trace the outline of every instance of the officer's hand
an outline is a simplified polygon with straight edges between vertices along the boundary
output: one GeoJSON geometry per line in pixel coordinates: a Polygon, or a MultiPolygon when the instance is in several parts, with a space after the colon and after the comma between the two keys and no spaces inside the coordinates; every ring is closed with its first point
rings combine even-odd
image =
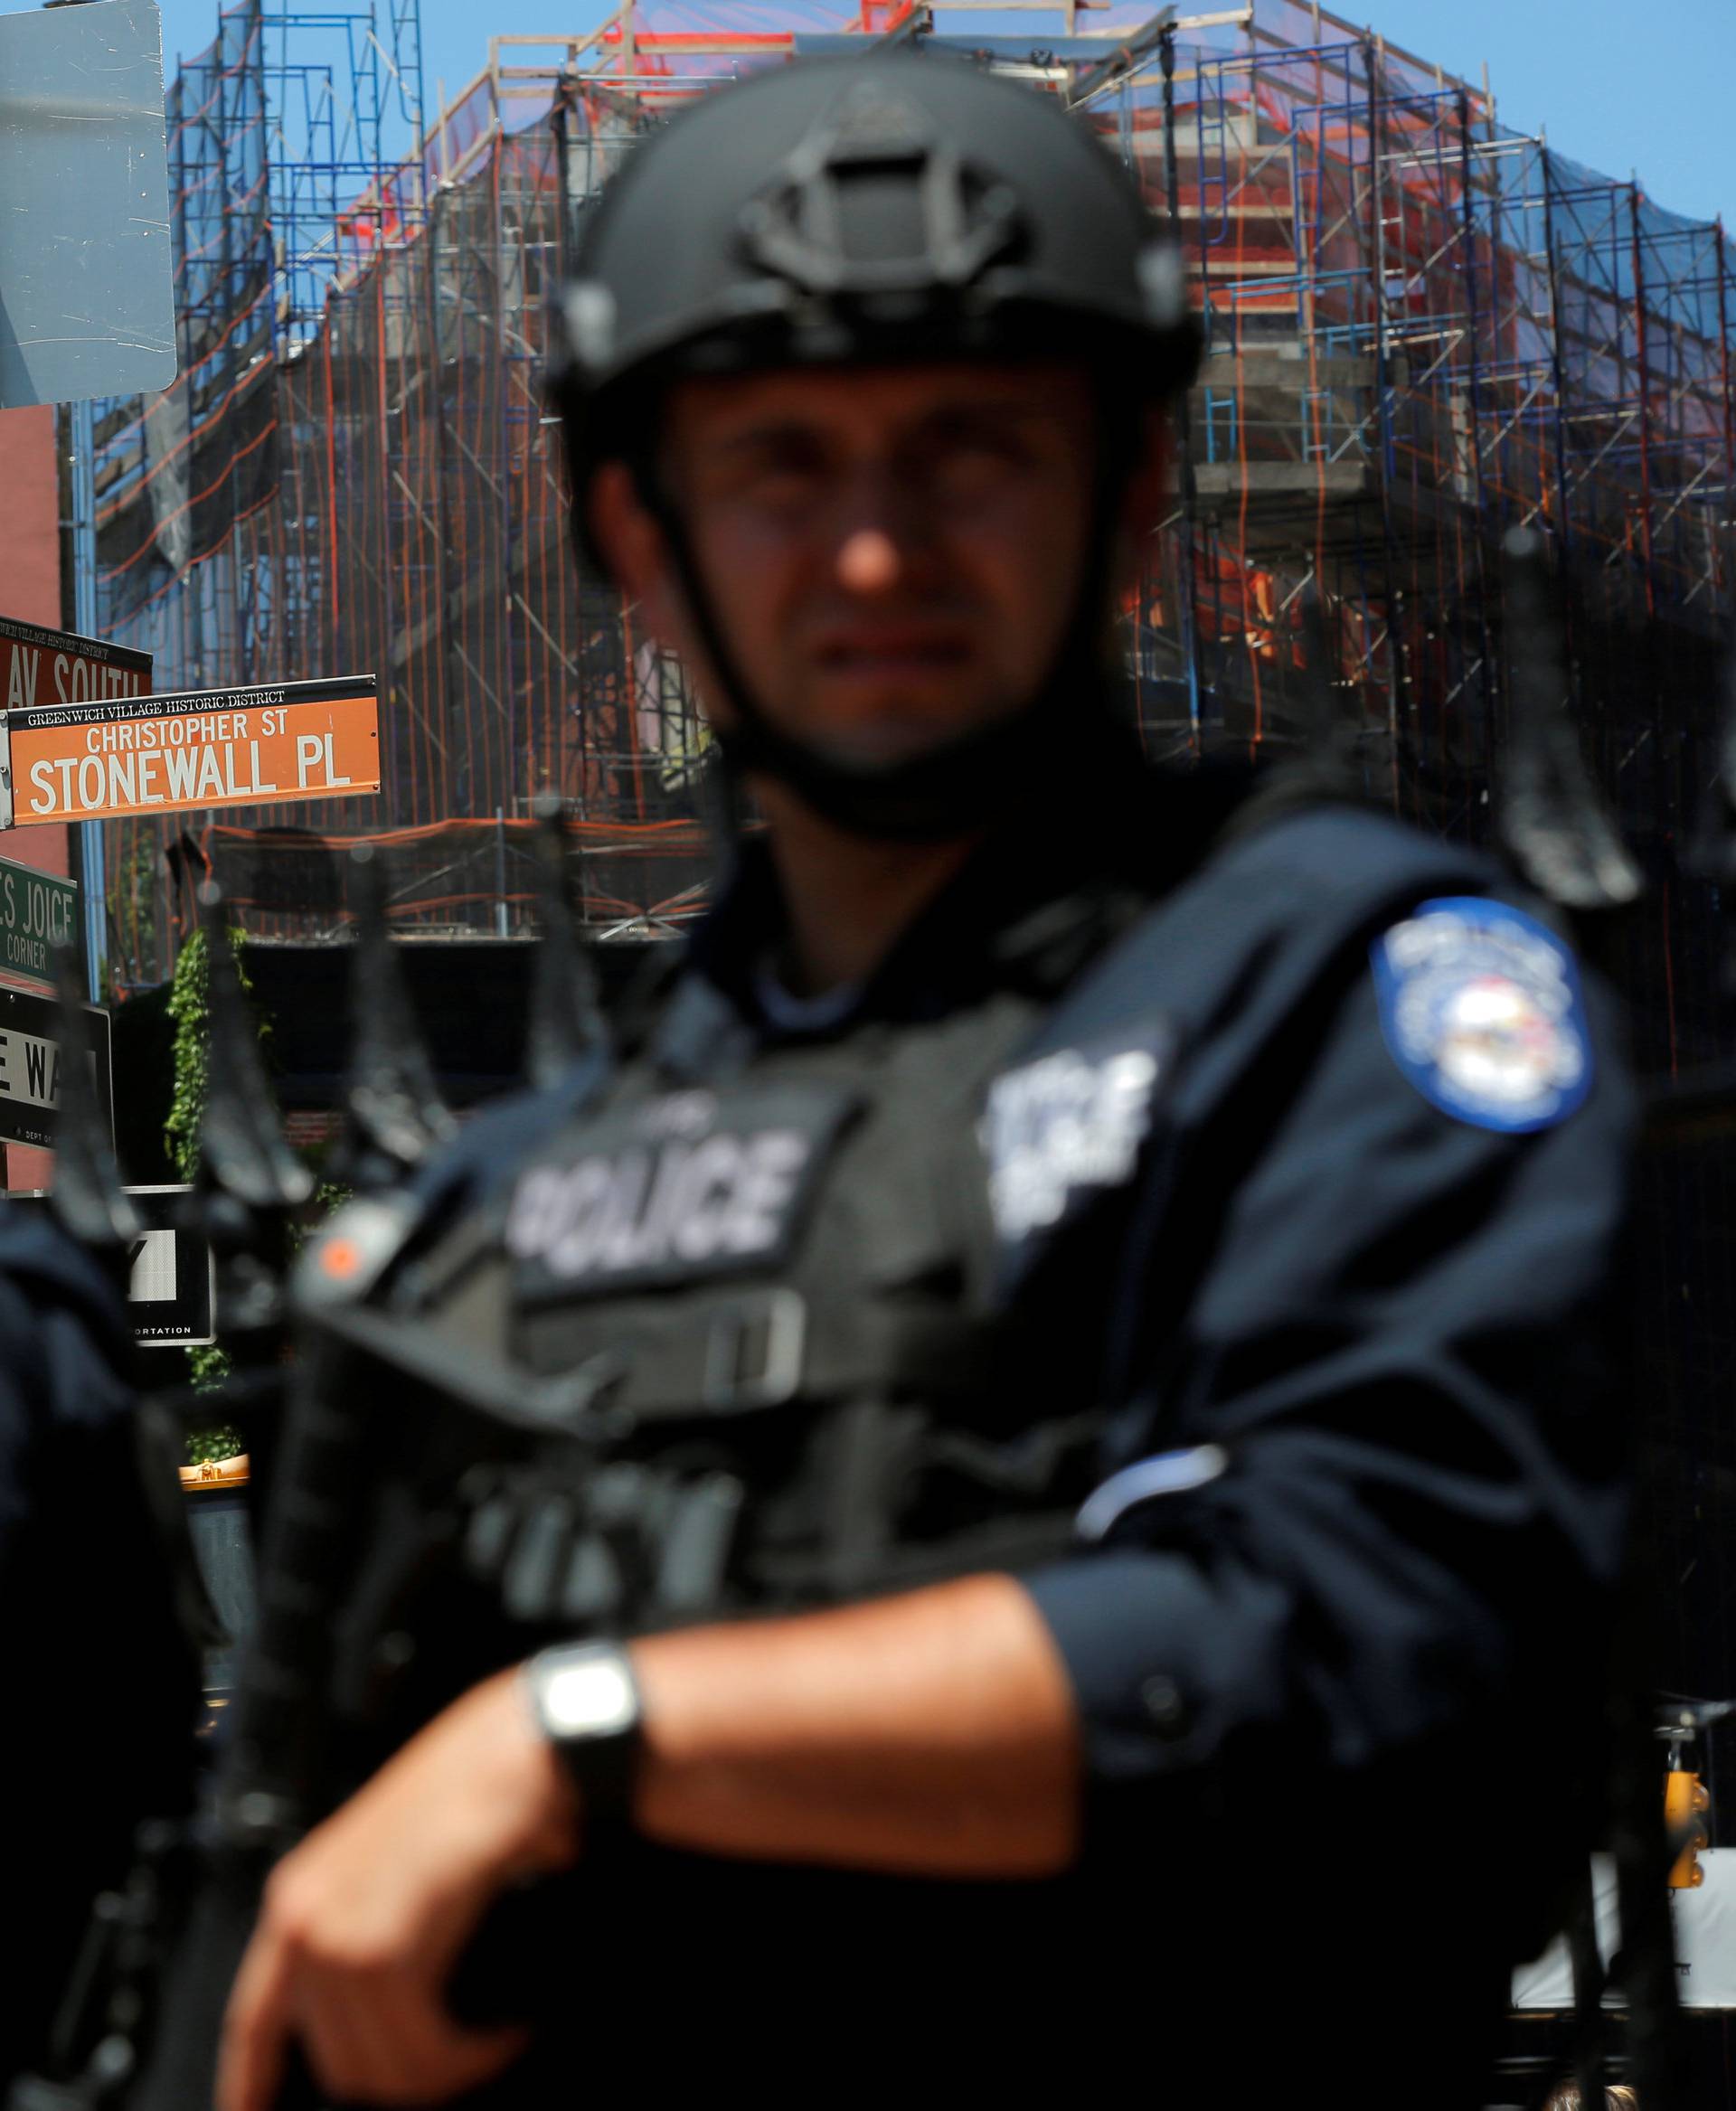
{"type": "Polygon", "coordinates": [[[448,2015],[442,1996],[455,1963],[490,1903],[513,1880],[570,1864],[578,1851],[577,1796],[552,1748],[536,1729],[514,1672],[473,1689],[409,1744],[346,1805],[284,1860],[269,1882],[260,1918],[231,1996],[220,2062],[217,2111],[271,2111],[290,2041],[298,2040],[319,2083],[335,2098],[366,2105],[440,2104],[498,2073],[523,2047],[522,2031],[462,2031],[448,2015]]]}

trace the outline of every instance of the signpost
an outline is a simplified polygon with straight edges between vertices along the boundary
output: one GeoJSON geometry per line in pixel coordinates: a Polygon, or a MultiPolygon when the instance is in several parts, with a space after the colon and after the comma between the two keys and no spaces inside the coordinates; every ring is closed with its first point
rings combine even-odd
{"type": "MultiPolygon", "coordinates": [[[[137,699],[149,693],[153,679],[152,655],[90,637],[0,617],[0,713],[41,705],[78,705],[94,699],[137,699]]],[[[0,859],[0,974],[41,983],[52,980],[51,946],[59,939],[76,944],[75,925],[65,919],[69,904],[76,915],[78,891],[69,881],[35,874],[32,869],[0,859]]],[[[99,994],[106,947],[105,892],[99,827],[82,833],[80,867],[90,885],[90,926],[84,947],[90,993],[99,994]]],[[[4,749],[0,743],[0,808],[10,799],[4,749]]]]}
{"type": "Polygon", "coordinates": [[[125,696],[9,709],[4,715],[6,758],[0,781],[0,827],[352,796],[380,789],[376,679],[369,675],[205,693],[125,696]]]}
{"type": "Polygon", "coordinates": [[[0,857],[0,972],[52,987],[54,973],[53,947],[77,945],[79,888],[76,881],[0,857]]]}
{"type": "MultiPolygon", "coordinates": [[[[53,1148],[54,1111],[59,1100],[61,1053],[58,1004],[53,998],[0,986],[0,1140],[44,1148],[53,1148]]],[[[112,1128],[112,1079],[109,1018],[100,1007],[86,1006],[88,1027],[96,1053],[95,1079],[103,1117],[112,1128]]]]}

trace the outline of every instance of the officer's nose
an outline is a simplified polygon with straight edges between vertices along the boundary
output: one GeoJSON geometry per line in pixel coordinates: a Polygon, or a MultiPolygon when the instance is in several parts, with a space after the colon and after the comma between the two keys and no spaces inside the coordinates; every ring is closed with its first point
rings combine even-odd
{"type": "Polygon", "coordinates": [[[855,479],[837,518],[835,570],[838,584],[852,596],[875,598],[909,586],[920,567],[930,532],[921,493],[901,476],[881,469],[855,479]]]}
{"type": "Polygon", "coordinates": [[[838,551],[837,574],[840,584],[854,595],[874,596],[892,590],[900,583],[905,567],[894,537],[880,527],[860,527],[848,535],[838,551]]]}

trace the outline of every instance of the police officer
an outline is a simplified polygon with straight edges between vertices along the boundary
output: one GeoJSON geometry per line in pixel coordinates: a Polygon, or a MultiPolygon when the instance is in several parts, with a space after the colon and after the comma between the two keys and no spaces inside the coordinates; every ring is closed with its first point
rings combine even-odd
{"type": "Polygon", "coordinates": [[[585,1490],[571,1641],[467,1691],[279,1865],[230,2007],[222,2111],[268,2111],[292,2042],[344,2104],[448,2101],[519,2057],[525,2031],[448,2013],[454,1965],[499,1897],[535,1871],[569,1871],[576,1952],[541,2037],[553,2104],[607,2091],[751,2086],[776,2102],[953,2086],[1242,2103],[1306,2074],[1358,2104],[1421,2070],[1426,2101],[1471,2106],[1505,1979],[1573,1838],[1571,1768],[1553,1810],[1505,1786],[1546,1726],[1583,1736],[1623,1518],[1606,1333],[1630,1109],[1603,994],[1493,862],[1342,799],[1286,799],[1238,780],[1147,772],[1115,716],[1105,664],[1116,591],[1163,505],[1163,406],[1195,357],[1178,263],[1101,147],[1043,98],[929,54],[788,67],[709,97],[639,149],[590,219],[564,309],[563,410],[580,536],[698,679],[724,761],[765,819],[676,973],[627,1032],[625,1060],[486,1121],[424,1192],[410,1268],[373,1293],[422,1370],[479,1356],[609,1409],[619,1440],[585,1490]]]}
{"type": "Polygon", "coordinates": [[[5,1909],[9,1962],[0,2011],[0,2086],[51,2055],[52,2030],[98,1892],[127,1879],[140,1821],[182,1816],[191,1801],[198,1687],[193,1651],[177,1613],[174,1568],[165,1551],[182,1499],[171,1459],[142,1458],[122,1307],[101,1268],[37,1211],[0,1203],[0,1682],[6,1727],[0,1739],[0,1823],[5,1824],[5,1909]],[[155,1515],[146,1475],[171,1516],[155,1515]]]}

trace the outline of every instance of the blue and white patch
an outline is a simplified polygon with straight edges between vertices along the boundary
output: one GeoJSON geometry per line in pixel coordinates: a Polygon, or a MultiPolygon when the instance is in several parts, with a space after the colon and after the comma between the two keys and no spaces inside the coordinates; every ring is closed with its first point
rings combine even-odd
{"type": "Polygon", "coordinates": [[[1131,1176],[1150,1126],[1156,1096],[1170,1068],[1175,1037],[1166,1022],[1157,1022],[1140,1032],[1133,1046],[1127,1040],[1059,1050],[1000,1075],[988,1090],[980,1132],[989,1165],[989,1195],[996,1232],[1011,1244],[1061,1222],[1077,1195],[1121,1184],[1131,1176]]]}
{"type": "Polygon", "coordinates": [[[1564,1119],[1586,1100],[1592,1080],[1591,1050],[1575,961],[1566,946],[1539,920],[1505,903],[1477,897],[1429,900],[1373,945],[1372,958],[1383,1036],[1400,1069],[1427,1099],[1450,1116],[1485,1129],[1514,1134],[1541,1130],[1564,1119]]]}

